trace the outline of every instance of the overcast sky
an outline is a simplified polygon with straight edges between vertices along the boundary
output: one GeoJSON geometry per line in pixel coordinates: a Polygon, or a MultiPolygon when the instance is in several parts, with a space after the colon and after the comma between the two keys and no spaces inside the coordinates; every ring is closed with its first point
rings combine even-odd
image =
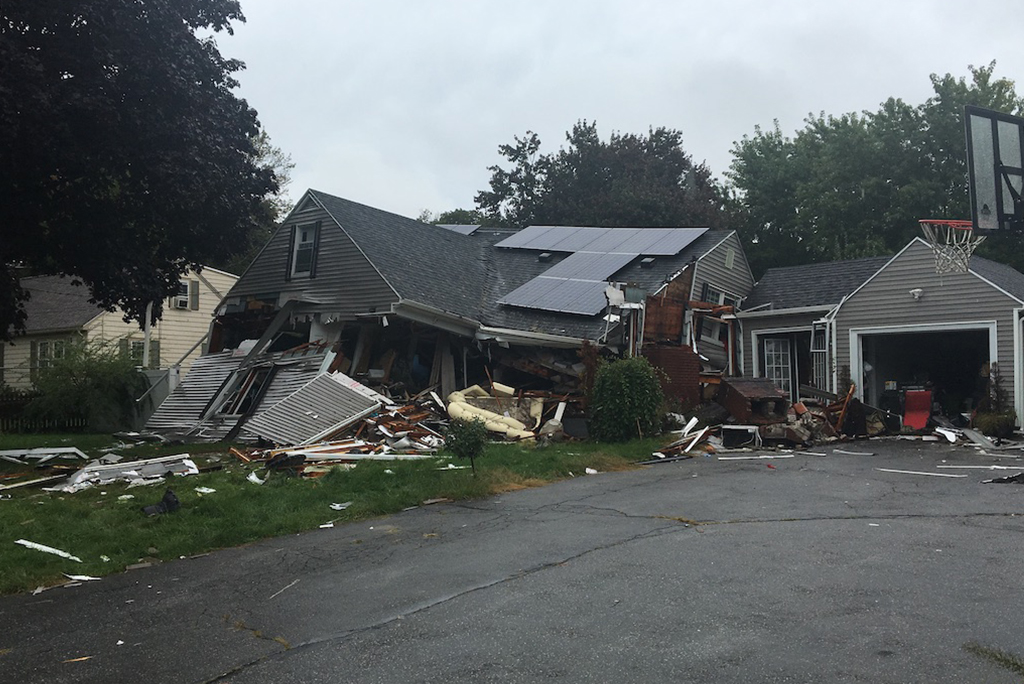
{"type": "Polygon", "coordinates": [[[932,94],[929,73],[967,75],[967,67],[997,61],[996,75],[1014,79],[1024,94],[1024,12],[1019,0],[925,1],[897,0],[838,3],[820,1],[558,0],[240,0],[247,22],[216,38],[222,54],[245,61],[239,92],[257,111],[274,144],[293,157],[292,199],[309,187],[415,218],[424,209],[472,208],[475,192],[488,186],[488,166],[503,162],[496,148],[531,129],[540,135],[543,153],[557,150],[577,119],[595,120],[603,140],[613,131],[641,133],[659,125],[683,131],[685,150],[719,176],[729,168],[732,143],[777,119],[787,135],[799,129],[808,114],[874,110],[891,95],[917,106],[932,94]]]}

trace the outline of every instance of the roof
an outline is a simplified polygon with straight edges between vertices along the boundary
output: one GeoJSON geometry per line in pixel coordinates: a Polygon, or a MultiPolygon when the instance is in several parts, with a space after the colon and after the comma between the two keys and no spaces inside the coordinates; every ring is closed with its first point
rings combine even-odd
{"type": "Polygon", "coordinates": [[[1018,299],[1024,302],[1024,274],[1007,265],[999,263],[977,256],[972,256],[969,269],[973,272],[989,281],[1018,299]]]}
{"type": "MultiPolygon", "coordinates": [[[[602,315],[586,316],[531,309],[497,303],[502,297],[568,258],[569,253],[555,253],[548,262],[538,260],[539,249],[505,249],[494,246],[513,235],[515,231],[481,227],[467,235],[445,227],[424,223],[315,190],[308,191],[315,198],[353,241],[401,298],[479,322],[484,326],[581,339],[597,339],[604,335],[606,324],[602,315]]],[[[725,239],[731,232],[701,229],[705,232],[676,254],[657,256],[649,266],[641,266],[639,257],[610,276],[612,281],[634,283],[651,293],[725,239]]]]}
{"type": "MultiPolygon", "coordinates": [[[[501,297],[548,270],[567,256],[553,256],[551,261],[540,262],[536,251],[517,249],[490,249],[488,264],[488,278],[489,296],[485,298],[480,319],[486,326],[594,340],[604,336],[606,323],[602,315],[590,316],[559,313],[498,304],[501,297]]],[[[729,231],[708,230],[677,254],[670,256],[659,256],[647,267],[641,265],[639,258],[610,277],[612,281],[633,283],[651,293],[673,278],[691,262],[699,259],[728,235],[729,231]]],[[[507,233],[489,232],[482,228],[476,235],[488,235],[492,245],[506,237],[507,233]]]]}
{"type": "Polygon", "coordinates": [[[87,287],[73,284],[74,280],[70,277],[54,276],[37,276],[21,278],[20,285],[31,294],[25,305],[27,334],[55,331],[77,330],[102,313],[102,309],[90,301],[91,295],[87,287]]]}
{"type": "Polygon", "coordinates": [[[823,307],[836,305],[886,264],[892,256],[879,256],[848,260],[820,263],[789,267],[770,268],[761,278],[743,303],[743,311],[763,306],[771,310],[777,310],[819,306],[823,307]]]}
{"type": "Polygon", "coordinates": [[[421,222],[310,189],[311,194],[337,222],[401,298],[435,306],[441,310],[472,318],[479,307],[481,295],[485,288],[486,271],[478,242],[474,237],[438,226],[421,222]]]}

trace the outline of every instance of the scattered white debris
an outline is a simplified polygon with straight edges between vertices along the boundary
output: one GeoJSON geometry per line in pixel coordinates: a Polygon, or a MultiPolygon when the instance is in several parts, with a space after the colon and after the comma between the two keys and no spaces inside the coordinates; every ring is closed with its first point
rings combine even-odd
{"type": "Polygon", "coordinates": [[[585,470],[585,471],[587,475],[594,475],[599,474],[599,471],[595,469],[588,467],[585,470]]]}
{"type": "Polygon", "coordinates": [[[764,460],[783,459],[794,458],[794,455],[790,454],[764,454],[766,455],[744,456],[720,456],[716,458],[721,461],[746,460],[764,460]]]}
{"type": "Polygon", "coordinates": [[[267,599],[271,600],[285,591],[290,588],[296,585],[301,580],[297,579],[293,581],[293,582],[276,592],[267,599]]]}
{"type": "Polygon", "coordinates": [[[390,469],[386,469],[385,468],[384,473],[389,475],[393,475],[396,473],[392,470],[390,469]]]}
{"type": "Polygon", "coordinates": [[[875,470],[892,473],[907,474],[918,475],[933,476],[951,478],[964,478],[969,477],[966,475],[962,475],[943,473],[936,473],[919,471],[915,471],[881,468],[875,468],[875,470]]]}
{"type": "Polygon", "coordinates": [[[341,511],[346,509],[352,505],[352,501],[341,503],[333,503],[328,506],[333,510],[341,511]]]}
{"type": "Polygon", "coordinates": [[[837,454],[859,456],[873,456],[876,454],[872,452],[862,452],[850,451],[846,450],[834,449],[832,454],[837,454]]]}
{"type": "Polygon", "coordinates": [[[328,522],[320,525],[319,526],[320,529],[327,529],[335,527],[333,522],[328,522]]]}
{"type": "Polygon", "coordinates": [[[92,581],[98,581],[102,578],[86,575],[77,575],[62,573],[64,576],[73,581],[79,582],[92,581]]]}
{"type": "Polygon", "coordinates": [[[216,490],[208,487],[197,487],[193,489],[201,496],[207,494],[211,494],[216,492],[216,490]]]}
{"type": "Polygon", "coordinates": [[[120,501],[127,501],[131,500],[135,498],[134,495],[129,494],[125,494],[118,497],[119,502],[120,501]]]}
{"type": "Polygon", "coordinates": [[[250,472],[246,479],[250,482],[259,485],[265,484],[266,479],[261,479],[257,476],[255,472],[250,472]]]}
{"type": "Polygon", "coordinates": [[[77,562],[82,563],[81,559],[67,552],[48,546],[23,539],[17,539],[14,543],[39,551],[49,553],[77,562]]]}

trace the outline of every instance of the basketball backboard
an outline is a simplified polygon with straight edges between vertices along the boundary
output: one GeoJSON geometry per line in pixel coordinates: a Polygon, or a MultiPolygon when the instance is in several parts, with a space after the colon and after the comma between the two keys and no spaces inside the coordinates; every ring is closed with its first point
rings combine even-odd
{"type": "Polygon", "coordinates": [[[966,138],[969,172],[973,230],[983,233],[1002,230],[1024,230],[1024,203],[1022,199],[1024,184],[1024,119],[987,109],[969,105],[965,109],[966,138]]]}

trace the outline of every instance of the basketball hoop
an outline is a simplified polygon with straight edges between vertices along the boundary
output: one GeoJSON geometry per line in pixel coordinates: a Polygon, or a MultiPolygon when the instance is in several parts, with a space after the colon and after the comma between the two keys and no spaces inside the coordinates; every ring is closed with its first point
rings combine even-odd
{"type": "Polygon", "coordinates": [[[974,233],[972,221],[963,220],[923,219],[919,221],[926,239],[934,252],[936,273],[941,274],[955,272],[968,272],[971,255],[985,237],[974,233]]]}

